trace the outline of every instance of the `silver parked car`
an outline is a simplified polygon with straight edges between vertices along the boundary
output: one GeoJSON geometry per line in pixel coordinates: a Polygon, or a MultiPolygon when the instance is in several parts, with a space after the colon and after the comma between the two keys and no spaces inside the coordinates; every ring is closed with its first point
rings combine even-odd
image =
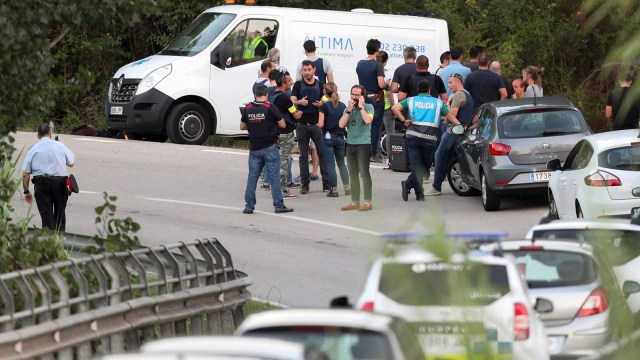
{"type": "Polygon", "coordinates": [[[612,333],[610,321],[610,303],[608,294],[603,287],[598,264],[594,256],[590,245],[577,241],[553,240],[519,240],[501,242],[501,247],[504,252],[512,254],[516,259],[516,264],[523,275],[529,287],[530,294],[537,299],[536,309],[546,327],[548,351],[551,355],[572,356],[587,355],[600,348],[610,340],[612,333]]]}
{"type": "Polygon", "coordinates": [[[544,194],[552,171],[547,170],[547,161],[556,159],[563,161],[576,143],[591,132],[580,111],[567,98],[544,97],[540,98],[515,99],[484,104],[474,114],[473,120],[478,126],[464,134],[456,147],[456,156],[451,161],[447,172],[449,183],[456,194],[466,196],[481,193],[483,205],[486,211],[494,211],[500,208],[501,197],[537,190],[544,194]]]}

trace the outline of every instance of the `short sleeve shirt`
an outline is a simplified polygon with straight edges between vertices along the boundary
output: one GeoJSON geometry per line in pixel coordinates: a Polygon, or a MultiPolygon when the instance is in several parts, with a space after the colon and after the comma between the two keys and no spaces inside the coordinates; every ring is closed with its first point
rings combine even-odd
{"type": "Polygon", "coordinates": [[[378,77],[385,77],[383,64],[379,62],[374,59],[370,60],[361,60],[357,63],[356,72],[358,76],[358,80],[360,85],[364,86],[368,93],[372,92],[372,91],[376,92],[380,89],[378,85],[378,77]]]}
{"type": "Polygon", "coordinates": [[[402,85],[404,81],[412,75],[416,73],[416,64],[414,63],[405,63],[398,67],[394,72],[392,82],[399,83],[397,84],[402,85]]]}
{"type": "MultiPolygon", "coordinates": [[[[353,145],[358,145],[371,144],[371,124],[366,124],[362,118],[361,111],[351,111],[349,115],[347,126],[347,143],[353,145]]],[[[373,105],[366,103],[363,106],[367,114],[373,117],[374,111],[373,105]]]]}
{"type": "Polygon", "coordinates": [[[453,108],[460,108],[464,107],[467,103],[467,99],[465,94],[464,91],[456,91],[449,99],[450,107],[453,108]]]}
{"type": "Polygon", "coordinates": [[[291,100],[290,96],[288,96],[284,93],[276,91],[273,95],[282,94],[277,96],[273,102],[273,105],[275,105],[285,120],[286,126],[284,129],[278,128],[278,132],[281,134],[287,134],[293,132],[295,129],[295,122],[292,115],[296,110],[296,108],[291,100]],[[290,121],[286,121],[288,117],[290,121]]]}
{"type": "Polygon", "coordinates": [[[276,106],[268,103],[252,102],[245,109],[242,115],[241,121],[246,124],[249,136],[249,145],[250,151],[260,150],[276,144],[278,137],[278,129],[277,122],[283,118],[276,106]]]}
{"type": "Polygon", "coordinates": [[[72,165],[75,161],[75,156],[73,152],[62,143],[51,139],[47,137],[42,137],[40,141],[30,148],[25,157],[23,162],[22,171],[31,174],[35,177],[44,175],[55,176],[68,176],[66,167],[72,165]]]}

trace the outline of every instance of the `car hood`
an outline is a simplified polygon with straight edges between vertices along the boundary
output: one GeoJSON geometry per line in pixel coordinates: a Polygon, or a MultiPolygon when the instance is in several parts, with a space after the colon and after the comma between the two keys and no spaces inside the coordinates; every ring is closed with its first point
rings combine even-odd
{"type": "Polygon", "coordinates": [[[128,64],[121,67],[114,76],[114,78],[118,78],[124,74],[124,77],[128,79],[142,79],[154,70],[163,66],[184,58],[185,57],[158,55],[154,55],[128,64]]]}
{"type": "Polygon", "coordinates": [[[507,139],[501,139],[500,142],[510,146],[511,150],[508,156],[511,161],[517,165],[546,164],[549,160],[558,159],[564,161],[575,144],[587,134],[582,133],[577,134],[529,138],[507,139]]]}

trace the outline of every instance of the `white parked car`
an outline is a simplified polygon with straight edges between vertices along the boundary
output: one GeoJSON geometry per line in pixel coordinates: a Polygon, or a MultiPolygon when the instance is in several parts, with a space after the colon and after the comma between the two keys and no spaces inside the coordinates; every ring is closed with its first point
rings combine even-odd
{"type": "Polygon", "coordinates": [[[530,228],[525,237],[529,239],[538,240],[568,239],[582,241],[602,250],[600,255],[607,255],[606,258],[613,271],[619,288],[624,293],[629,310],[640,319],[640,225],[636,223],[640,218],[636,218],[631,221],[624,219],[577,219],[555,220],[550,222],[538,224],[530,228]]]}
{"type": "Polygon", "coordinates": [[[140,352],[145,355],[166,356],[170,354],[181,355],[176,359],[188,359],[199,356],[207,356],[213,359],[233,359],[237,358],[246,359],[300,360],[320,360],[324,357],[318,352],[311,352],[303,344],[284,340],[246,337],[224,336],[189,336],[155,340],[142,345],[140,352]]]}
{"type": "Polygon", "coordinates": [[[517,268],[513,257],[475,251],[465,256],[456,253],[448,260],[442,259],[418,244],[408,242],[403,244],[392,244],[383,256],[373,262],[369,270],[360,295],[355,304],[358,309],[399,316],[411,324],[428,359],[476,358],[489,355],[485,358],[548,359],[545,330],[534,309],[527,286],[517,268]]]}
{"type": "Polygon", "coordinates": [[[557,158],[546,163],[549,170],[555,170],[548,184],[549,212],[552,217],[563,218],[629,217],[634,212],[640,212],[640,140],[638,130],[622,130],[590,135],[579,141],[571,151],[563,164],[557,158]]]}
{"type": "Polygon", "coordinates": [[[369,360],[373,359],[396,360],[424,360],[425,357],[414,334],[402,319],[391,316],[347,309],[281,309],[255,313],[246,318],[236,330],[236,334],[242,336],[261,337],[300,342],[326,356],[327,359],[353,360],[369,360]]]}

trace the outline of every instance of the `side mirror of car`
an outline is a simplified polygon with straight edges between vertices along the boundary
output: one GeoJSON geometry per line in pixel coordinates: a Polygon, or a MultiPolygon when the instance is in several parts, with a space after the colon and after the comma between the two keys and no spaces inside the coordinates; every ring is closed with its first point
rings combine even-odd
{"type": "Polygon", "coordinates": [[[330,304],[330,308],[351,308],[354,306],[353,305],[349,303],[349,300],[347,296],[341,296],[331,299],[330,304]]]}
{"type": "Polygon", "coordinates": [[[625,280],[623,284],[622,291],[624,295],[628,297],[629,295],[640,292],[640,284],[637,282],[629,280],[625,280]]]}
{"type": "Polygon", "coordinates": [[[553,306],[552,302],[546,299],[541,298],[537,298],[536,301],[534,308],[538,313],[549,313],[553,311],[553,306]]]}
{"type": "Polygon", "coordinates": [[[562,170],[562,165],[560,159],[554,159],[549,161],[548,160],[546,167],[547,165],[547,169],[552,170],[562,170]]]}
{"type": "Polygon", "coordinates": [[[460,135],[464,133],[465,131],[464,125],[460,124],[456,125],[451,128],[451,133],[456,135],[460,135]]]}

